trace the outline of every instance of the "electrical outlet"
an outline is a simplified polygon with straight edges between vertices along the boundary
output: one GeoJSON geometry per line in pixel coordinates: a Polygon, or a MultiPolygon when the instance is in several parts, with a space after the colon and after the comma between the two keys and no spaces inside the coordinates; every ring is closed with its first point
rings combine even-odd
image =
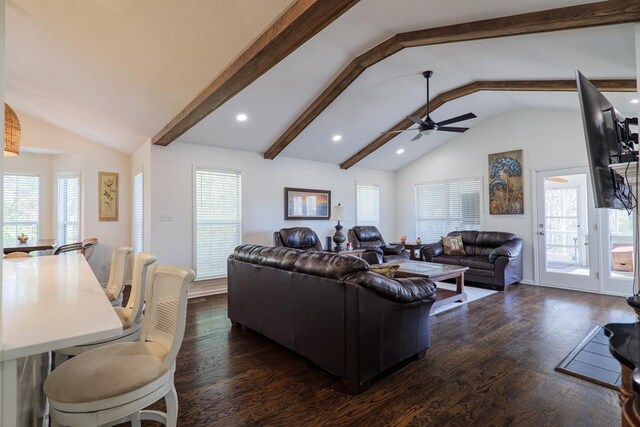
{"type": "Polygon", "coordinates": [[[165,222],[170,222],[172,221],[172,217],[171,213],[161,213],[160,216],[160,221],[165,222]]]}

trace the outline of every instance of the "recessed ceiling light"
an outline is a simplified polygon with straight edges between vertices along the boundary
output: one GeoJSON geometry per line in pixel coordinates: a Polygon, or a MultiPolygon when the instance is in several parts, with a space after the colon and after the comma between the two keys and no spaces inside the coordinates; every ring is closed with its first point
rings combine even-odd
{"type": "Polygon", "coordinates": [[[629,102],[636,104],[638,104],[640,102],[639,99],[633,99],[629,102]]]}
{"type": "Polygon", "coordinates": [[[400,155],[400,154],[404,153],[405,150],[402,148],[401,148],[397,150],[396,153],[396,154],[400,155]]]}
{"type": "Polygon", "coordinates": [[[333,136],[332,139],[335,142],[339,142],[342,138],[342,136],[338,134],[337,134],[333,136]]]}
{"type": "Polygon", "coordinates": [[[242,122],[246,121],[248,117],[246,114],[239,114],[236,116],[236,120],[242,122]]]}

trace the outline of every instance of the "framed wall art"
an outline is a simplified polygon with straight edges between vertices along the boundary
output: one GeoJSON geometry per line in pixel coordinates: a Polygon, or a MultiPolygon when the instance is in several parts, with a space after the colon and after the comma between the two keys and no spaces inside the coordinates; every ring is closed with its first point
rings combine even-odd
{"type": "Polygon", "coordinates": [[[489,159],[489,209],[491,215],[512,214],[524,214],[523,173],[523,154],[522,150],[514,150],[512,151],[490,154],[489,159]]]}
{"type": "Polygon", "coordinates": [[[99,221],[119,221],[119,202],[119,174],[114,172],[99,172],[98,188],[99,194],[99,221]]]}
{"type": "Polygon", "coordinates": [[[292,188],[287,187],[284,191],[285,220],[329,220],[331,213],[331,191],[310,189],[292,188]]]}

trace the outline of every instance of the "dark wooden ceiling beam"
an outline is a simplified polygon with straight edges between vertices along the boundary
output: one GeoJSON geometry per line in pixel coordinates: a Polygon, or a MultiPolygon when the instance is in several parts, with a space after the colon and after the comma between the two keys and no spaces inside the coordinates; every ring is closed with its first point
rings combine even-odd
{"type": "Polygon", "coordinates": [[[265,159],[273,159],[280,153],[352,83],[365,69],[405,48],[519,35],[628,23],[640,21],[640,0],[611,0],[510,16],[471,22],[397,34],[354,59],[326,88],[271,146],[264,154],[265,159]]]}
{"type": "MultiPolygon", "coordinates": [[[[476,81],[453,89],[438,95],[431,100],[430,105],[431,112],[449,102],[480,91],[524,91],[547,92],[563,92],[576,91],[576,80],[520,80],[518,81],[476,81]]],[[[348,169],[395,138],[399,134],[382,134],[341,164],[341,169],[348,169]]],[[[636,80],[630,79],[610,79],[606,80],[591,80],[599,90],[607,92],[635,92],[637,88],[636,80]]],[[[405,118],[387,130],[387,132],[404,130],[415,124],[405,118]]],[[[408,115],[424,117],[426,113],[426,103],[408,115]]]]}
{"type": "Polygon", "coordinates": [[[188,130],[245,88],[360,1],[361,0],[298,0],[292,5],[207,87],[163,128],[151,141],[156,145],[168,145],[188,130]]]}

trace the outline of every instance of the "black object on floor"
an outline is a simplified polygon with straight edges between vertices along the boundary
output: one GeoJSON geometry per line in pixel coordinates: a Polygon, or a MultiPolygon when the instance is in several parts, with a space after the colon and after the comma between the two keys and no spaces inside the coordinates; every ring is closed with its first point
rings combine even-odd
{"type": "Polygon", "coordinates": [[[611,354],[609,350],[609,340],[604,333],[604,329],[600,326],[596,326],[582,341],[555,369],[560,372],[580,378],[612,389],[617,390],[620,384],[621,370],[620,364],[611,354]]]}

